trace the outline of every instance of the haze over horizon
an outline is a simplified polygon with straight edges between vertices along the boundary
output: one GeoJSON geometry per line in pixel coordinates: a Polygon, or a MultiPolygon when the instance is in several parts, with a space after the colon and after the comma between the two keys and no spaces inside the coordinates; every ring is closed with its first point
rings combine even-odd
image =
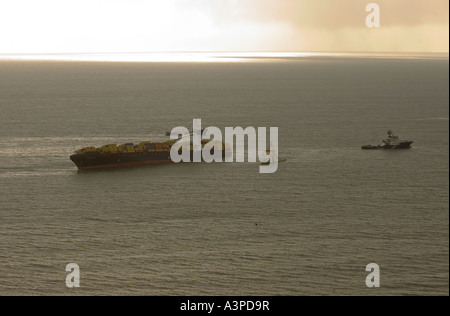
{"type": "Polygon", "coordinates": [[[426,1],[422,0],[398,0],[394,2],[387,0],[366,1],[356,0],[323,0],[319,2],[308,0],[176,0],[155,1],[133,0],[43,0],[39,1],[23,0],[0,0],[0,10],[2,17],[0,24],[0,54],[107,53],[130,52],[193,51],[301,51],[324,52],[402,52],[447,53],[449,45],[449,2],[445,0],[426,1]],[[368,14],[365,10],[367,3],[376,2],[380,8],[381,28],[368,28],[365,23],[368,14]]]}

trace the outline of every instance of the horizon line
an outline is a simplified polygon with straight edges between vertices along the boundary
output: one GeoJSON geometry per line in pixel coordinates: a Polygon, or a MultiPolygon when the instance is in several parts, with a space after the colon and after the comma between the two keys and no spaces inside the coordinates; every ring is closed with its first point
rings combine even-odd
{"type": "Polygon", "coordinates": [[[138,51],[132,52],[64,52],[42,53],[0,53],[0,61],[41,61],[108,62],[253,62],[265,60],[285,60],[297,58],[314,57],[329,57],[394,58],[449,58],[449,52],[376,52],[372,51],[368,52],[346,51],[138,51]]]}
{"type": "Polygon", "coordinates": [[[396,54],[449,54],[450,51],[379,51],[347,51],[317,50],[144,50],[140,51],[90,51],[92,52],[85,51],[73,52],[69,51],[61,52],[0,52],[0,55],[27,55],[31,54],[36,55],[67,54],[124,54],[147,53],[346,53],[350,54],[354,53],[361,54],[381,53],[396,54]]]}

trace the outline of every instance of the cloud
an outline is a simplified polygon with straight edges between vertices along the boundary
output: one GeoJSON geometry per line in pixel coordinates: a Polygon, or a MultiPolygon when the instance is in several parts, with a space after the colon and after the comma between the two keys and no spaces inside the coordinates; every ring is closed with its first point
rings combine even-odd
{"type": "Polygon", "coordinates": [[[423,24],[437,24],[448,25],[449,19],[448,15],[449,5],[449,0],[435,0],[431,1],[423,0],[334,0],[238,0],[188,0],[194,4],[209,8],[209,13],[215,16],[221,22],[227,21],[231,23],[237,19],[241,20],[261,22],[286,22],[299,28],[322,28],[335,29],[353,27],[363,27],[366,15],[365,9],[367,4],[374,2],[380,6],[385,24],[389,26],[399,25],[404,26],[415,26],[423,24]]]}
{"type": "Polygon", "coordinates": [[[381,7],[381,29],[368,29],[365,24],[366,15],[365,6],[372,1],[362,0],[158,0],[0,0],[0,53],[106,52],[187,50],[320,51],[399,51],[448,52],[449,21],[448,14],[449,0],[373,0],[381,7]]]}
{"type": "MultiPolygon", "coordinates": [[[[214,22],[223,27],[242,21],[259,25],[263,30],[265,25],[284,25],[285,32],[278,35],[283,38],[290,37],[278,47],[285,50],[340,51],[379,51],[448,52],[449,43],[448,39],[449,35],[449,0],[375,0],[371,1],[357,0],[322,0],[318,1],[310,0],[242,0],[236,1],[224,0],[210,1],[209,14],[215,17],[214,22]],[[365,23],[368,14],[365,9],[367,4],[374,2],[380,6],[381,22],[382,27],[378,29],[368,29],[365,23]]],[[[193,0],[206,6],[205,0],[193,0]]],[[[267,42],[272,41],[271,37],[267,35],[267,42]]],[[[267,44],[263,49],[270,49],[267,44]]]]}

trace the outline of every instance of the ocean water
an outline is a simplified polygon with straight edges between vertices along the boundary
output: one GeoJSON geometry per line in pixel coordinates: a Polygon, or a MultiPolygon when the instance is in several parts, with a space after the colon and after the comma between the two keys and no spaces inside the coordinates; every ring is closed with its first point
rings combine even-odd
{"type": "Polygon", "coordinates": [[[449,295],[449,57],[283,56],[221,62],[136,62],[0,61],[0,295],[449,295]],[[287,159],[274,174],[259,174],[257,163],[176,164],[79,173],[68,157],[75,149],[93,145],[166,139],[165,132],[177,126],[191,127],[194,118],[201,118],[203,126],[279,127],[279,156],[287,159]],[[380,143],[388,128],[413,141],[413,149],[401,151],[362,151],[360,145],[380,143]],[[67,263],[78,263],[81,274],[81,288],[69,289],[65,285],[67,263]],[[366,287],[366,266],[370,263],[379,264],[381,287],[366,287]]]}

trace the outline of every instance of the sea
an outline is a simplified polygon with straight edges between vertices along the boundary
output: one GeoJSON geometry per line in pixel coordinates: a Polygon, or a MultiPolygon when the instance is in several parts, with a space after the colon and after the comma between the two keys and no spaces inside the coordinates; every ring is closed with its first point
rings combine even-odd
{"type": "Polygon", "coordinates": [[[448,54],[207,54],[189,54],[145,59],[145,54],[122,58],[99,56],[3,57],[0,61],[0,295],[201,296],[207,295],[272,296],[449,295],[449,61],[448,54]],[[186,163],[80,172],[68,157],[77,149],[114,143],[169,140],[165,133],[178,126],[192,129],[193,119],[201,119],[202,127],[278,127],[279,157],[285,159],[274,174],[259,173],[259,163],[186,163]],[[361,145],[382,143],[388,129],[414,142],[410,150],[361,150],[361,145]],[[69,288],[66,282],[71,272],[65,269],[70,262],[79,266],[80,286],[69,288]],[[379,287],[367,287],[372,270],[366,268],[372,262],[379,267],[379,287]]]}

